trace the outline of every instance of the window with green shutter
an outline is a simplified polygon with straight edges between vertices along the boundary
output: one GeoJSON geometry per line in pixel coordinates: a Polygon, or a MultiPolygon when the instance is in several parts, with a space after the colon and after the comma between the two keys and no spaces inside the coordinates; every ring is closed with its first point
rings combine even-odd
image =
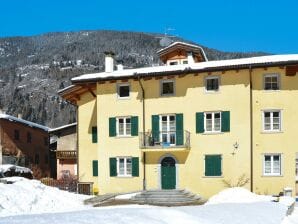
{"type": "Polygon", "coordinates": [[[196,133],[204,133],[205,129],[204,131],[204,114],[203,112],[200,112],[196,113],[196,133]]]}
{"type": "Polygon", "coordinates": [[[138,116],[132,116],[131,119],[131,136],[138,136],[138,116]]]}
{"type": "Polygon", "coordinates": [[[97,143],[97,127],[92,127],[92,143],[97,143]]]}
{"type": "Polygon", "coordinates": [[[110,119],[109,117],[109,136],[112,137],[116,136],[116,119],[115,117],[111,117],[110,119]]]}
{"type": "Polygon", "coordinates": [[[117,159],[115,158],[110,158],[109,160],[110,170],[110,174],[111,178],[113,176],[117,176],[117,159]]]}
{"type": "Polygon", "coordinates": [[[184,143],[184,137],[183,120],[183,114],[176,114],[176,145],[183,145],[184,143]]]}
{"type": "Polygon", "coordinates": [[[230,130],[230,111],[222,111],[221,116],[221,131],[224,132],[229,132],[230,130]]]}
{"type": "Polygon", "coordinates": [[[152,132],[153,142],[159,142],[159,115],[152,115],[152,132]]]}
{"type": "Polygon", "coordinates": [[[132,176],[137,177],[139,176],[139,157],[133,157],[132,160],[132,176]]]}
{"type": "Polygon", "coordinates": [[[205,155],[205,176],[221,176],[222,174],[222,156],[220,155],[205,155]]]}
{"type": "Polygon", "coordinates": [[[93,160],[92,163],[93,172],[93,176],[98,176],[98,160],[93,160]]]}

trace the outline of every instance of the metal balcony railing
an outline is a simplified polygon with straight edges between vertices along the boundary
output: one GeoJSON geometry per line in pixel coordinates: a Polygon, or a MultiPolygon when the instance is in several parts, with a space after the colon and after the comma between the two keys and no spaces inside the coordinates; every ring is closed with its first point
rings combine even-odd
{"type": "Polygon", "coordinates": [[[164,148],[177,147],[181,147],[190,148],[190,132],[185,130],[180,130],[182,131],[176,130],[178,131],[156,132],[151,132],[153,131],[145,132],[140,132],[139,135],[140,148],[164,148]]]}
{"type": "Polygon", "coordinates": [[[59,159],[76,159],[77,157],[77,152],[72,150],[69,150],[65,151],[56,151],[56,158],[59,159]]]}

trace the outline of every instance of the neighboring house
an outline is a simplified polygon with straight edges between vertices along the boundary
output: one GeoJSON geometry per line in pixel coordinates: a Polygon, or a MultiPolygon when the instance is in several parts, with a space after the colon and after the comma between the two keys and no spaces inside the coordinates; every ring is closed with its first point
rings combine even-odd
{"type": "Polygon", "coordinates": [[[114,71],[113,58],[111,53],[106,55],[106,72],[83,75],[72,79],[72,85],[59,92],[62,97],[78,106],[78,171],[79,181],[93,183],[94,189],[101,194],[108,193],[137,191],[145,189],[187,189],[206,197],[213,195],[225,188],[227,183],[233,185],[240,181],[246,188],[257,193],[279,194],[287,187],[295,190],[295,160],[298,150],[297,125],[298,121],[296,101],[298,97],[298,55],[278,55],[228,60],[208,61],[201,47],[178,42],[160,50],[158,54],[165,65],[162,66],[114,71]]]}
{"type": "Polygon", "coordinates": [[[49,130],[51,141],[51,149],[56,151],[56,160],[57,158],[56,164],[57,170],[56,175],[58,180],[61,179],[77,179],[77,133],[76,129],[77,127],[77,123],[70,124],[49,130]]]}
{"type": "Polygon", "coordinates": [[[2,151],[2,164],[11,164],[23,166],[28,167],[32,169],[37,178],[50,176],[51,171],[50,168],[49,136],[48,132],[49,128],[45,126],[30,122],[20,118],[15,117],[5,114],[0,114],[0,143],[2,151]]]}

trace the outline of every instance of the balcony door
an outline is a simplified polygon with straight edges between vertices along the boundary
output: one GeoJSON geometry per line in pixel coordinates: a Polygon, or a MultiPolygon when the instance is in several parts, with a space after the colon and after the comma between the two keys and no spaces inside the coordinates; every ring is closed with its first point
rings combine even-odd
{"type": "Polygon", "coordinates": [[[167,145],[165,144],[171,145],[175,145],[176,143],[176,116],[174,115],[160,115],[160,123],[161,121],[160,128],[161,126],[160,135],[160,139],[162,140],[162,144],[167,145]]]}

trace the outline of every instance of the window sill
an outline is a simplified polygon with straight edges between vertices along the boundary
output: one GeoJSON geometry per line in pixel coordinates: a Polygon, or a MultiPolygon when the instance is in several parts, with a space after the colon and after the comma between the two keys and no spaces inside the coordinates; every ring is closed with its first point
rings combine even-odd
{"type": "Polygon", "coordinates": [[[218,94],[221,92],[218,90],[205,90],[205,93],[208,94],[218,94]]]}
{"type": "Polygon", "coordinates": [[[283,175],[276,174],[268,175],[264,175],[264,174],[260,177],[283,177],[283,175]]]}
{"type": "Polygon", "coordinates": [[[116,176],[116,178],[132,178],[134,176],[116,176]]]}
{"type": "Polygon", "coordinates": [[[164,94],[160,95],[160,97],[172,97],[176,95],[174,94],[164,94]]]}
{"type": "Polygon", "coordinates": [[[130,100],[132,98],[130,97],[117,97],[117,100],[130,100]]]}
{"type": "Polygon", "coordinates": [[[222,175],[220,176],[202,176],[202,178],[208,178],[215,179],[220,178],[224,178],[224,176],[222,175]]]}
{"type": "Polygon", "coordinates": [[[261,131],[261,134],[274,134],[283,133],[283,131],[261,131]]]}
{"type": "Polygon", "coordinates": [[[263,92],[267,93],[271,93],[280,92],[282,90],[278,89],[280,90],[267,90],[263,89],[263,92]]]}
{"type": "Polygon", "coordinates": [[[115,138],[120,138],[118,139],[125,138],[132,138],[136,136],[126,135],[128,136],[115,136],[115,138]]]}
{"type": "Polygon", "coordinates": [[[205,132],[201,134],[205,135],[216,135],[223,134],[226,132],[205,132]]]}

